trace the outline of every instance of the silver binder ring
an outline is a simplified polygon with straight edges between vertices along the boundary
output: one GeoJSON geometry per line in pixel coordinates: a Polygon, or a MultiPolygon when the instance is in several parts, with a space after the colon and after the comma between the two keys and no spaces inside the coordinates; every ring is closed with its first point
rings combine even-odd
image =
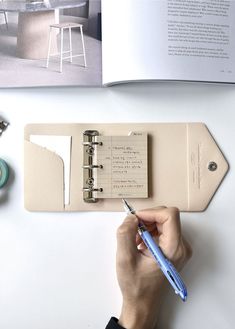
{"type": "Polygon", "coordinates": [[[95,169],[102,169],[103,167],[103,165],[85,165],[81,168],[86,169],[92,169],[90,170],[95,169]]]}
{"type": "Polygon", "coordinates": [[[81,143],[85,146],[102,145],[102,142],[92,141],[89,142],[89,141],[81,143]]]}
{"type": "Polygon", "coordinates": [[[84,131],[83,135],[86,136],[90,137],[91,135],[91,137],[96,136],[100,135],[98,134],[100,133],[96,130],[88,130],[84,131]]]}
{"type": "Polygon", "coordinates": [[[84,190],[82,191],[87,192],[103,192],[103,188],[98,188],[86,187],[82,189],[84,190]]]}

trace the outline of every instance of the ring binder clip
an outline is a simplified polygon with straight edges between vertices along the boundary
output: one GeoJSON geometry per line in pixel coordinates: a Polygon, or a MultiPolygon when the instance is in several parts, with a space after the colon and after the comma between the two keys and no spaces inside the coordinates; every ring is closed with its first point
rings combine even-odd
{"type": "Polygon", "coordinates": [[[83,169],[98,169],[98,168],[102,169],[103,167],[103,165],[83,165],[83,169]]]}
{"type": "Polygon", "coordinates": [[[96,130],[86,130],[83,134],[83,142],[82,144],[84,148],[84,163],[82,167],[84,169],[83,172],[83,181],[84,185],[83,190],[83,200],[88,203],[94,203],[98,201],[98,198],[94,197],[94,192],[101,192],[104,190],[103,189],[95,186],[95,182],[93,170],[101,169],[104,167],[101,165],[97,165],[99,164],[94,163],[94,159],[95,151],[96,146],[101,146],[103,142],[99,142],[95,141],[95,137],[99,135],[99,132],[96,130]]]}
{"type": "Polygon", "coordinates": [[[104,190],[101,188],[94,188],[90,187],[86,187],[82,189],[84,190],[82,191],[87,192],[101,192],[104,190]]]}
{"type": "Polygon", "coordinates": [[[83,145],[86,146],[100,145],[102,145],[102,142],[99,142],[94,141],[90,142],[83,142],[83,145]]]}

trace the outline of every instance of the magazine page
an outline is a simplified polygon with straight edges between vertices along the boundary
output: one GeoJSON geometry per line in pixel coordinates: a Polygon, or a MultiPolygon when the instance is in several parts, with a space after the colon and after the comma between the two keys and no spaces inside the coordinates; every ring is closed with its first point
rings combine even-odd
{"type": "Polygon", "coordinates": [[[103,0],[103,19],[102,23],[103,39],[103,83],[108,84],[136,80],[152,80],[156,79],[210,81],[219,82],[235,82],[235,1],[223,0],[196,1],[186,0],[103,0]]]}
{"type": "Polygon", "coordinates": [[[102,80],[101,37],[101,0],[0,0],[0,88],[5,87],[58,86],[70,85],[93,86],[101,86],[102,80]]]}

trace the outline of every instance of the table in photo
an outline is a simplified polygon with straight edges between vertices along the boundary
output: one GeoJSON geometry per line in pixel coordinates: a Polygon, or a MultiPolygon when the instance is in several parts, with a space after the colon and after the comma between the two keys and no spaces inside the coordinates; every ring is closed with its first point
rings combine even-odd
{"type": "MultiPolygon", "coordinates": [[[[55,0],[33,1],[14,1],[8,0],[0,3],[0,11],[5,12],[15,12],[19,13],[18,21],[17,40],[17,50],[16,52],[18,57],[28,59],[43,59],[47,57],[47,53],[49,36],[49,26],[56,23],[56,10],[61,9],[82,7],[86,5],[87,1],[81,0],[55,0]]],[[[57,53],[56,33],[52,37],[51,49],[53,53],[57,53]]]]}

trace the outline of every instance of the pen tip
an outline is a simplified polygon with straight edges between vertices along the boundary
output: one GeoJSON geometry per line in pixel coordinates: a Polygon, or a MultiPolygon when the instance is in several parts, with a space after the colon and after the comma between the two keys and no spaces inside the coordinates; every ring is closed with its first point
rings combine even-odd
{"type": "Polygon", "coordinates": [[[130,208],[127,202],[123,197],[122,199],[123,205],[126,212],[129,212],[130,210],[130,208]]]}

